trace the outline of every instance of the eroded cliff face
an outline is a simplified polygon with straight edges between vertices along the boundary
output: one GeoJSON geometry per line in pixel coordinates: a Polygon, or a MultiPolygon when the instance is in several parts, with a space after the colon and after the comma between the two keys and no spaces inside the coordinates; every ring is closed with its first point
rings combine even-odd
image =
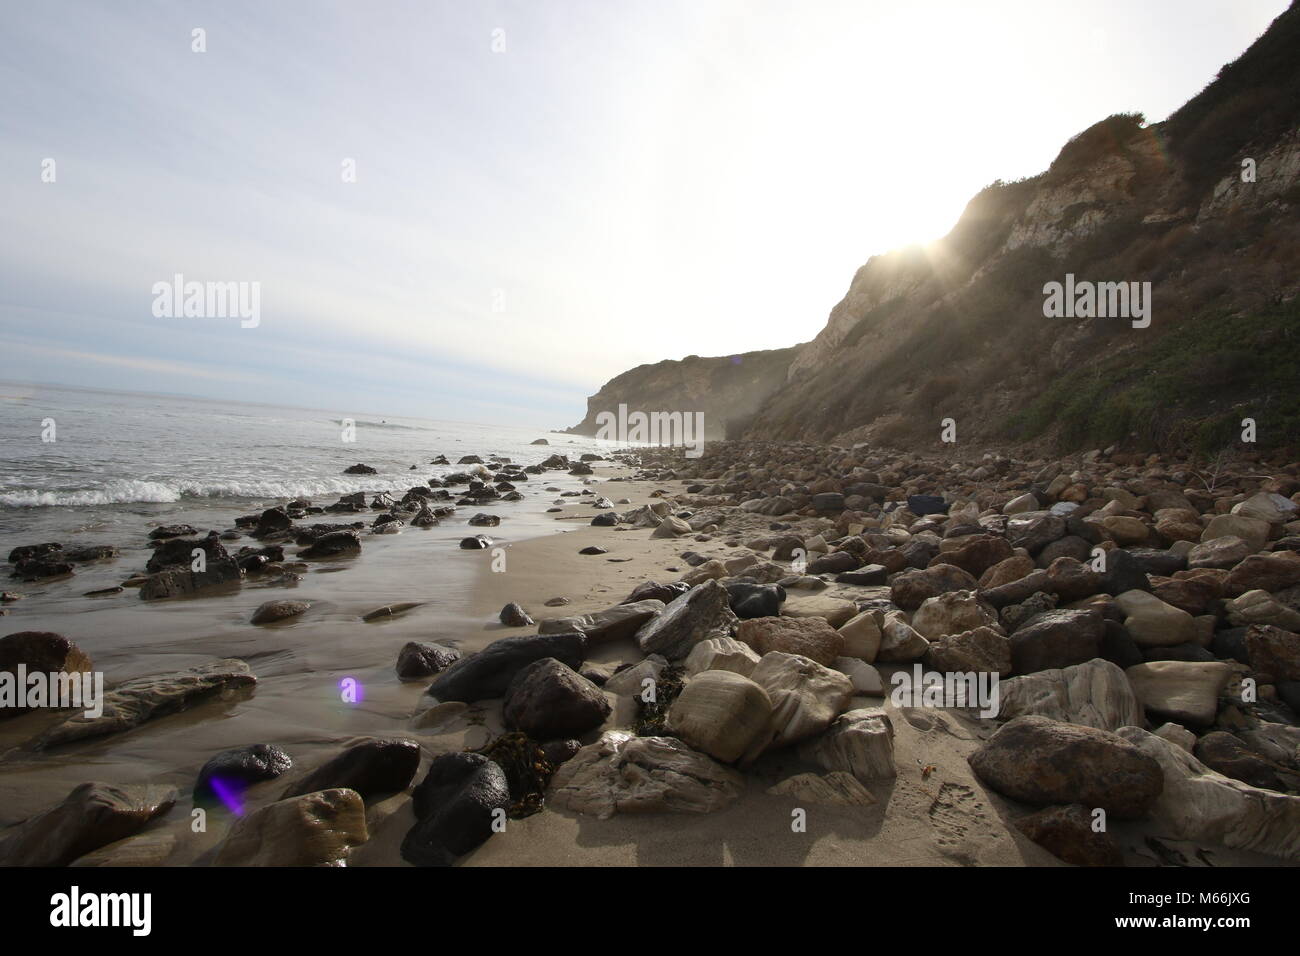
{"type": "Polygon", "coordinates": [[[620,405],[625,405],[628,412],[703,413],[704,439],[715,440],[726,437],[729,426],[735,438],[736,427],[743,427],[767,397],[784,383],[788,367],[801,347],[795,346],[788,349],[757,351],[722,357],[704,357],[694,356],[639,366],[612,379],[588,400],[587,413],[582,422],[567,430],[572,433],[596,436],[599,425],[596,417],[605,411],[617,417],[620,405]]]}
{"type": "Polygon", "coordinates": [[[1244,416],[1268,422],[1269,445],[1300,442],[1300,398],[1293,354],[1300,339],[1300,215],[1300,8],[1293,4],[1250,49],[1164,123],[1147,125],[1138,114],[1115,114],[1072,138],[1044,173],[1016,183],[994,183],[972,199],[951,233],[933,244],[877,255],[859,269],[819,335],[788,358],[747,365],[715,393],[710,375],[727,359],[698,359],[640,367],[613,380],[592,400],[581,430],[594,430],[594,413],[629,399],[644,403],[710,403],[716,438],[727,420],[733,437],[938,446],[944,419],[956,421],[958,441],[986,443],[1048,442],[1066,448],[1122,442],[1134,447],[1223,446],[1244,416]],[[1122,318],[1050,318],[1044,315],[1045,285],[1071,274],[1080,281],[1151,283],[1151,324],[1139,330],[1122,318]]]}

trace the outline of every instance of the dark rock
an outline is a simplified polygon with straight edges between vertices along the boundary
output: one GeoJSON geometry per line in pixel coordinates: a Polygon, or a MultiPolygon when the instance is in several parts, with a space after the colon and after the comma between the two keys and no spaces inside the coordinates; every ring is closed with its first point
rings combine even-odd
{"type": "Polygon", "coordinates": [[[863,586],[875,586],[885,584],[888,576],[888,570],[881,564],[869,564],[852,571],[848,571],[838,574],[835,579],[836,583],[863,586]]]}
{"type": "Polygon", "coordinates": [[[1278,776],[1272,763],[1250,749],[1234,734],[1215,730],[1198,739],[1194,747],[1194,756],[1212,770],[1255,787],[1276,791],[1285,791],[1285,784],[1278,776]]]}
{"type": "Polygon", "coordinates": [[[341,788],[354,790],[365,800],[405,790],[414,778],[420,761],[420,749],[417,741],[401,738],[371,738],[349,747],[288,788],[280,798],[285,799],[321,790],[341,788]]]}
{"type": "Polygon", "coordinates": [[[312,607],[309,602],[289,600],[272,600],[264,603],[257,608],[251,618],[251,623],[257,625],[275,622],[299,615],[312,607]]]}
{"type": "Polygon", "coordinates": [[[354,531],[332,531],[317,538],[314,543],[299,553],[299,557],[311,559],[333,557],[348,554],[356,554],[361,552],[361,543],[359,535],[354,531]]]}
{"type": "Polygon", "coordinates": [[[605,512],[595,516],[590,523],[592,526],[605,527],[617,526],[619,519],[618,513],[610,512],[605,512]]]}
{"type": "Polygon", "coordinates": [[[59,804],[30,818],[0,834],[0,867],[62,867],[87,854],[138,832],[153,820],[166,815],[174,805],[178,793],[173,787],[150,786],[125,786],[88,781],[78,786],[59,804]]]}
{"type": "Polygon", "coordinates": [[[979,583],[967,572],[953,565],[944,564],[925,569],[903,572],[896,575],[890,583],[892,600],[898,607],[908,611],[915,611],[926,599],[957,590],[976,590],[979,583]]]}
{"type": "Polygon", "coordinates": [[[548,657],[537,660],[520,670],[507,688],[503,706],[503,717],[507,725],[519,729],[532,738],[542,740],[560,737],[579,736],[601,725],[611,712],[611,706],[605,696],[596,685],[557,660],[548,657]]]}
{"type": "Polygon", "coordinates": [[[1010,637],[1012,654],[1013,672],[1018,675],[1084,663],[1098,656],[1104,630],[1103,617],[1096,610],[1055,610],[1041,613],[1020,626],[1010,637]]]}
{"type": "Polygon", "coordinates": [[[707,639],[730,636],[738,620],[730,608],[728,591],[715,580],[707,580],[669,603],[659,615],[646,622],[636,634],[638,645],[644,654],[659,654],[671,660],[685,657],[696,644],[707,639]]]}
{"type": "Polygon", "coordinates": [[[461,658],[461,652],[454,648],[434,643],[420,642],[408,642],[399,652],[395,669],[400,679],[409,680],[424,678],[441,672],[461,658]]]}
{"type": "Polygon", "coordinates": [[[197,530],[191,526],[186,524],[176,524],[174,525],[165,525],[157,527],[150,532],[149,538],[153,540],[158,540],[178,537],[191,536],[198,534],[197,530]]]}
{"type": "Polygon", "coordinates": [[[591,546],[580,549],[578,553],[582,555],[599,555],[608,553],[607,549],[596,546],[591,546]]]}
{"type": "Polygon", "coordinates": [[[347,467],[343,471],[344,474],[358,474],[369,475],[378,474],[377,469],[362,463],[358,463],[347,467]]]}
{"type": "Polygon", "coordinates": [[[923,495],[910,495],[907,499],[907,508],[911,513],[920,517],[933,514],[947,514],[950,506],[941,496],[923,495]]]}
{"type": "Polygon", "coordinates": [[[1117,548],[1106,552],[1102,589],[1113,597],[1131,590],[1151,591],[1151,585],[1147,574],[1138,560],[1126,550],[1117,548]]]}
{"type": "Polygon", "coordinates": [[[475,535],[477,536],[463,538],[459,544],[460,549],[473,550],[486,549],[493,546],[493,539],[484,535],[475,535]]]}
{"type": "Polygon", "coordinates": [[[1005,797],[1033,805],[1078,804],[1090,808],[1100,807],[1117,818],[1143,817],[1163,791],[1164,778],[1160,763],[1129,742],[1108,731],[1056,721],[1042,716],[1020,716],[1003,725],[968,761],[979,779],[1005,797]]]}
{"type": "Polygon", "coordinates": [[[779,585],[762,585],[743,582],[725,584],[729,597],[729,605],[738,618],[743,619],[776,616],[780,615],[780,607],[786,596],[785,589],[779,585]]]}
{"type": "Polygon", "coordinates": [[[224,797],[236,797],[253,784],[276,778],[292,768],[292,759],[283,751],[266,744],[256,744],[222,751],[208,760],[200,770],[194,786],[193,799],[196,806],[214,806],[222,804],[224,797]]]}
{"type": "Polygon", "coordinates": [[[503,607],[499,615],[500,622],[509,627],[524,627],[531,626],[535,623],[525,610],[517,603],[511,602],[503,607]]]}
{"type": "Polygon", "coordinates": [[[579,632],[506,638],[494,642],[478,652],[462,658],[443,671],[426,692],[440,701],[460,701],[471,703],[479,700],[502,697],[517,673],[537,659],[552,657],[574,669],[579,667],[586,655],[587,638],[579,632]]]}
{"type": "Polygon", "coordinates": [[[419,866],[446,866],[483,843],[493,834],[496,820],[503,821],[512,801],[505,773],[499,765],[482,754],[461,752],[444,754],[434,759],[425,778],[415,789],[412,803],[418,822],[407,834],[401,846],[401,855],[406,861],[419,866]]]}
{"type": "Polygon", "coordinates": [[[807,572],[811,574],[832,573],[851,571],[856,569],[860,563],[857,557],[849,552],[837,551],[819,557],[808,563],[807,572]]]}
{"type": "Polygon", "coordinates": [[[499,515],[489,514],[480,512],[476,514],[469,519],[468,524],[472,526],[482,526],[495,527],[500,525],[501,519],[499,515]]]}
{"type": "Polygon", "coordinates": [[[678,582],[663,584],[653,581],[647,581],[637,586],[621,604],[629,604],[652,599],[661,601],[667,604],[691,588],[685,582],[678,582]]]}
{"type": "Polygon", "coordinates": [[[1030,839],[1065,862],[1080,866],[1107,867],[1123,865],[1123,854],[1117,842],[1108,832],[1094,832],[1091,809],[1078,804],[1065,806],[1052,806],[1014,821],[1017,828],[1030,839]]]}

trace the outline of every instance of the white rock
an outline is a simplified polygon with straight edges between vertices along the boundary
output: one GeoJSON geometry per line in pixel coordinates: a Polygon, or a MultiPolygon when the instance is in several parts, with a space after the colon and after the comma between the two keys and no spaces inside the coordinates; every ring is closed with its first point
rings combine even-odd
{"type": "Polygon", "coordinates": [[[800,758],[830,771],[846,771],[862,782],[896,776],[893,749],[893,729],[889,718],[882,708],[865,708],[847,712],[839,717],[824,734],[805,743],[799,749],[800,758]]]}
{"type": "Polygon", "coordinates": [[[773,651],[764,655],[751,675],[751,679],[766,691],[772,707],[769,749],[780,748],[822,733],[849,706],[853,693],[853,684],[846,675],[821,665],[804,656],[773,651]]]}
{"type": "Polygon", "coordinates": [[[1049,669],[1001,681],[999,685],[1000,718],[1007,719],[1028,714],[1040,715],[1059,721],[1113,731],[1123,726],[1143,724],[1143,709],[1124,672],[1115,664],[1100,658],[1061,669],[1049,669]]]}
{"type": "Polygon", "coordinates": [[[882,662],[909,662],[919,660],[923,657],[928,647],[929,642],[913,628],[909,625],[901,611],[891,611],[885,615],[882,627],[882,641],[875,659],[882,662]]]}
{"type": "Polygon", "coordinates": [[[974,590],[959,590],[945,593],[926,599],[912,616],[911,627],[929,641],[948,635],[961,633],[985,626],[1000,628],[997,615],[989,605],[979,599],[974,590]]]}
{"type": "Polygon", "coordinates": [[[646,687],[645,680],[657,681],[666,666],[666,660],[658,655],[652,655],[634,665],[612,675],[602,687],[603,691],[622,697],[634,697],[640,695],[646,687]]]}
{"type": "Polygon", "coordinates": [[[1254,787],[1214,772],[1176,744],[1136,727],[1125,727],[1116,733],[1159,761],[1164,775],[1164,787],[1149,816],[1173,838],[1212,843],[1264,853],[1294,861],[1300,860],[1300,798],[1254,787]]]}
{"type": "Polygon", "coordinates": [[[1233,506],[1231,513],[1265,521],[1271,524],[1282,524],[1296,517],[1298,505],[1281,495],[1261,492],[1233,506]]]}
{"type": "Polygon", "coordinates": [[[731,638],[713,638],[697,644],[686,658],[684,666],[687,677],[692,677],[701,672],[711,670],[725,670],[749,677],[760,660],[760,656],[746,644],[731,638]]]}
{"type": "Polygon", "coordinates": [[[844,637],[843,653],[847,656],[870,662],[875,660],[879,650],[882,638],[880,623],[884,616],[880,611],[869,610],[857,614],[838,628],[838,632],[844,637]]]}
{"type": "Polygon", "coordinates": [[[1270,593],[1261,589],[1255,589],[1247,592],[1225,603],[1230,623],[1239,626],[1248,626],[1252,624],[1265,624],[1272,625],[1294,632],[1300,632],[1300,612],[1284,605],[1274,599],[1270,593]]]}
{"type": "Polygon", "coordinates": [[[669,732],[679,737],[693,748],[726,763],[752,759],[763,751],[771,737],[772,703],[766,691],[752,680],[730,671],[704,671],[689,681],[671,706],[665,726],[669,732]]]}
{"type": "Polygon", "coordinates": [[[835,669],[848,676],[853,685],[855,693],[874,696],[884,696],[883,680],[876,668],[857,657],[839,657],[834,662],[835,669]]]}
{"type": "Polygon", "coordinates": [[[1168,646],[1195,641],[1198,632],[1192,616],[1187,612],[1166,603],[1148,592],[1140,590],[1130,590],[1118,596],[1116,602],[1125,617],[1124,625],[1137,644],[1145,647],[1168,646]]]}
{"type": "Polygon", "coordinates": [[[1223,691],[1233,672],[1229,664],[1218,662],[1153,661],[1127,668],[1125,672],[1134,691],[1148,713],[1176,722],[1202,726],[1211,724],[1217,712],[1218,695],[1223,691]]]}

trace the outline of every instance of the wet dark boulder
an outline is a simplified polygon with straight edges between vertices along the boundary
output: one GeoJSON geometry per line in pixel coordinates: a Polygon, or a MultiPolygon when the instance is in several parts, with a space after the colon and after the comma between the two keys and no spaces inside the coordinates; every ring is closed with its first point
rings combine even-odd
{"type": "Polygon", "coordinates": [[[426,776],[413,793],[412,806],[418,821],[408,832],[401,845],[401,856],[408,862],[418,866],[449,866],[459,857],[481,845],[504,823],[511,801],[506,775],[499,765],[482,754],[459,752],[441,755],[433,760],[426,776]]]}
{"type": "Polygon", "coordinates": [[[542,740],[579,736],[600,726],[612,711],[609,701],[596,685],[559,661],[549,657],[537,660],[520,670],[514,677],[506,691],[502,711],[506,725],[520,730],[535,740],[542,740]]]}
{"type": "Polygon", "coordinates": [[[223,751],[210,758],[201,769],[194,785],[193,798],[195,806],[230,805],[230,801],[235,799],[253,784],[273,779],[288,771],[292,766],[292,760],[286,752],[267,744],[257,744],[223,751]]]}
{"type": "Polygon", "coordinates": [[[341,788],[354,790],[365,800],[405,790],[414,778],[420,761],[420,747],[415,740],[404,738],[371,738],[349,747],[286,789],[281,800],[321,790],[341,788]]]}
{"type": "Polygon", "coordinates": [[[551,657],[576,670],[585,658],[588,638],[578,632],[505,638],[494,642],[482,650],[461,659],[443,671],[426,692],[439,701],[460,701],[471,703],[479,700],[503,697],[515,675],[536,660],[551,657]]]}
{"type": "Polygon", "coordinates": [[[458,649],[435,643],[421,642],[408,642],[400,650],[395,667],[396,672],[400,679],[407,680],[422,679],[444,671],[463,656],[458,649]]]}

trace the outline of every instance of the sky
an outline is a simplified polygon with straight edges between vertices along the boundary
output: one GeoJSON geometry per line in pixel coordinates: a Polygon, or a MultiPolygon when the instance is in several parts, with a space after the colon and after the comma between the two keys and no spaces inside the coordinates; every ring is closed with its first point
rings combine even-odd
{"type": "Polygon", "coordinates": [[[812,339],[869,256],[945,234],[980,187],[1042,172],[1068,138],[1115,111],[1163,120],[1249,45],[1288,4],[1283,0],[1059,2],[878,2],[871,0],[584,0],[86,2],[0,0],[0,378],[555,429],[581,420],[587,398],[612,376],[644,362],[784,347],[812,339]],[[258,317],[158,315],[158,286],[180,274],[186,282],[257,283],[258,317]]]}

